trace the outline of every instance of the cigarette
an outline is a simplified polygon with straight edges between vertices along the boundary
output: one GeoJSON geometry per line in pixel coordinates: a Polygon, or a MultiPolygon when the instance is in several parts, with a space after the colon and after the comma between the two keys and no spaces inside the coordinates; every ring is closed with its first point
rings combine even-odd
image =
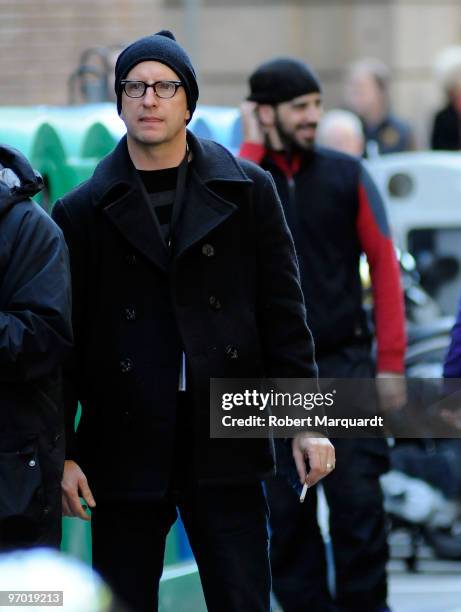
{"type": "Polygon", "coordinates": [[[302,491],[300,497],[300,503],[303,503],[305,499],[307,492],[308,488],[308,484],[306,482],[303,486],[302,491]]]}

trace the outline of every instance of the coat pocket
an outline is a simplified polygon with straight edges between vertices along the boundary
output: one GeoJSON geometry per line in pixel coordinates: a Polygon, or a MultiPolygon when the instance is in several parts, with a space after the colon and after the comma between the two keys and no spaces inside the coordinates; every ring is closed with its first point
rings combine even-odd
{"type": "Polygon", "coordinates": [[[0,520],[20,516],[35,518],[37,509],[37,504],[42,478],[38,454],[38,442],[35,440],[28,443],[18,450],[0,451],[0,520]]]}

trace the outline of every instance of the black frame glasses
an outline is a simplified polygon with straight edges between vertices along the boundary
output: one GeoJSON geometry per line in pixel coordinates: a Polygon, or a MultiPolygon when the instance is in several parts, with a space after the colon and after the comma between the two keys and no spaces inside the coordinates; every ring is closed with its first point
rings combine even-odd
{"type": "Polygon", "coordinates": [[[121,80],[121,86],[124,92],[128,97],[133,98],[142,98],[145,94],[148,88],[152,87],[156,96],[162,99],[169,99],[173,97],[176,93],[178,89],[182,85],[181,81],[173,80],[160,80],[150,84],[140,80],[121,80]],[[134,92],[128,93],[127,89],[127,85],[136,83],[143,86],[139,95],[133,95],[134,92]],[[170,91],[172,91],[171,95],[165,95],[165,91],[159,89],[159,84],[167,84],[176,86],[170,91]]]}

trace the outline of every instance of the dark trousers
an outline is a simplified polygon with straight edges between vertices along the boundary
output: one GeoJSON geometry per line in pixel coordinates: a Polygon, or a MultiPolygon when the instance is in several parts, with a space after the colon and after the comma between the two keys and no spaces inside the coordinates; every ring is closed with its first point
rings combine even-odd
{"type": "MultiPolygon", "coordinates": [[[[336,580],[336,594],[334,602],[327,589],[325,552],[316,517],[316,488],[309,490],[304,504],[299,504],[299,498],[283,478],[279,476],[266,484],[271,516],[271,558],[274,592],[285,612],[376,612],[385,607],[387,595],[386,565],[388,558],[387,533],[379,476],[388,469],[388,453],[385,439],[342,439],[333,441],[337,458],[335,471],[322,481],[330,510],[330,532],[334,553],[336,580]]],[[[318,360],[320,375],[324,377],[370,378],[373,372],[368,346],[346,347],[333,355],[318,360]]]]}
{"type": "Polygon", "coordinates": [[[168,498],[161,502],[110,504],[99,502],[92,514],[93,566],[109,584],[117,595],[135,612],[151,612],[158,609],[158,589],[162,571],[166,537],[177,516],[178,509],[186,529],[199,570],[208,612],[268,612],[270,608],[270,576],[267,522],[267,504],[261,483],[248,484],[192,487],[179,491],[172,490],[168,498]]]}

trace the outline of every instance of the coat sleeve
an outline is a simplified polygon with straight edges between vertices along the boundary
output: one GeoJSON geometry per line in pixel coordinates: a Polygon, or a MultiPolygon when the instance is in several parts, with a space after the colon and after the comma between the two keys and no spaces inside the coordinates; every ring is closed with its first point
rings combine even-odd
{"type": "Polygon", "coordinates": [[[362,249],[366,255],[369,264],[371,276],[377,341],[377,372],[388,372],[403,373],[406,344],[405,318],[403,293],[401,285],[399,268],[383,202],[379,193],[369,174],[362,165],[361,176],[358,187],[358,196],[359,206],[357,220],[357,231],[362,249]]]}
{"type": "Polygon", "coordinates": [[[318,376],[314,358],[314,345],[312,336],[306,322],[306,312],[300,282],[298,265],[294,245],[272,177],[269,173],[265,173],[265,182],[256,197],[256,217],[255,225],[258,229],[257,237],[259,282],[258,291],[258,299],[259,325],[265,359],[265,365],[268,376],[280,378],[310,378],[318,376]]]}
{"type": "MultiPolygon", "coordinates": [[[[270,174],[266,173],[265,181],[258,200],[256,225],[259,229],[258,235],[259,283],[259,315],[261,340],[264,349],[266,374],[271,378],[317,378],[318,372],[315,361],[314,342],[306,321],[306,311],[300,281],[298,264],[293,240],[284,215],[274,182],[270,174]]],[[[299,480],[291,449],[292,439],[274,439],[276,456],[277,473],[284,476],[299,494],[299,480]]],[[[323,435],[329,435],[326,428],[315,427],[315,431],[323,435]]]]}
{"type": "Polygon", "coordinates": [[[70,278],[67,248],[62,234],[50,218],[34,204],[30,204],[18,223],[9,223],[7,231],[15,231],[8,254],[8,259],[2,267],[0,326],[0,382],[24,382],[38,379],[48,375],[61,365],[72,343],[70,278]]]}
{"type": "Polygon", "coordinates": [[[64,384],[63,388],[64,394],[65,420],[66,446],[66,459],[72,459],[74,454],[75,430],[75,421],[77,413],[79,396],[77,383],[78,377],[79,348],[82,342],[82,331],[84,326],[82,322],[82,305],[84,301],[82,297],[83,269],[81,258],[84,251],[79,245],[76,239],[76,230],[63,202],[59,199],[53,208],[52,217],[61,229],[69,249],[73,299],[72,318],[74,333],[74,347],[72,352],[68,357],[64,365],[64,384]]]}

